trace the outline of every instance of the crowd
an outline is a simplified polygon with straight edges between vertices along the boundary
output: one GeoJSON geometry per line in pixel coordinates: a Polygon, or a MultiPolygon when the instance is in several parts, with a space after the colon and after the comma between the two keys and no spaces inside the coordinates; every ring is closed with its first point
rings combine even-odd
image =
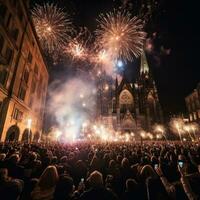
{"type": "Polygon", "coordinates": [[[63,144],[56,143],[52,144],[45,144],[41,143],[35,144],[9,143],[2,143],[0,146],[0,199],[4,200],[88,200],[132,200],[136,199],[141,200],[162,200],[173,199],[188,200],[200,199],[200,145],[197,143],[176,144],[172,143],[147,143],[141,144],[121,143],[93,144],[89,143],[63,144]]]}

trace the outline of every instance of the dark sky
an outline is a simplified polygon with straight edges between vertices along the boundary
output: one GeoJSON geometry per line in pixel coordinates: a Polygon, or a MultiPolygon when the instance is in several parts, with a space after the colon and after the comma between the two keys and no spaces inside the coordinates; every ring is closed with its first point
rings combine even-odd
{"type": "MultiPolygon", "coordinates": [[[[146,31],[150,34],[156,31],[157,35],[154,41],[156,52],[148,56],[149,64],[153,72],[157,86],[162,107],[166,114],[175,113],[186,112],[184,98],[187,95],[195,88],[200,79],[200,68],[199,61],[200,57],[199,52],[200,41],[199,14],[199,10],[198,1],[192,0],[160,0],[161,8],[156,12],[157,14],[151,19],[150,24],[146,31]],[[161,54],[160,50],[161,45],[171,49],[170,55],[161,54]]],[[[56,2],[59,6],[66,7],[66,10],[72,14],[76,25],[87,26],[90,30],[94,30],[96,26],[96,17],[102,12],[111,11],[113,7],[117,7],[120,3],[120,0],[50,0],[43,1],[46,2],[56,2]]],[[[136,65],[135,63],[127,65],[127,70],[134,76],[136,65]]],[[[41,3],[41,0],[34,0],[32,1],[41,3]]]]}

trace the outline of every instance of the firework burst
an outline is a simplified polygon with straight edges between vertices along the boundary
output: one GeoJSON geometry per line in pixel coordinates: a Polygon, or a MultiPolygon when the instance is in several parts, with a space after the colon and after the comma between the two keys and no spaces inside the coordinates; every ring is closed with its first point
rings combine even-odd
{"type": "Polygon", "coordinates": [[[98,21],[99,25],[96,31],[97,39],[97,44],[99,45],[100,49],[105,49],[113,60],[122,59],[126,60],[131,61],[133,60],[134,56],[137,57],[140,55],[143,50],[143,44],[145,39],[146,33],[142,31],[143,27],[143,24],[141,20],[136,17],[131,17],[131,14],[127,12],[123,12],[114,10],[114,12],[112,12],[105,14],[101,14],[99,17],[98,21]]]}
{"type": "Polygon", "coordinates": [[[74,32],[73,31],[73,28],[72,23],[68,16],[67,15],[63,10],[63,9],[58,8],[57,5],[53,4],[47,4],[49,3],[41,5],[36,4],[32,11],[32,16],[36,31],[43,48],[49,52],[53,52],[62,49],[63,44],[65,44],[70,38],[70,33],[74,32]]]}
{"type": "Polygon", "coordinates": [[[83,60],[90,59],[90,55],[91,47],[90,42],[92,37],[90,32],[89,31],[86,27],[82,27],[84,28],[80,28],[80,29],[74,38],[65,46],[64,51],[67,54],[71,56],[72,56],[73,61],[75,59],[83,60]]]}

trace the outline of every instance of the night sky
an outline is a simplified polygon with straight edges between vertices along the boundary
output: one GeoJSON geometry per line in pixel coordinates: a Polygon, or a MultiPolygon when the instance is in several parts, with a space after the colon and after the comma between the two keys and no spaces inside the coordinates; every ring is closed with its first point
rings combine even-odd
{"type": "MultiPolygon", "coordinates": [[[[152,37],[152,33],[156,33],[156,37],[154,39],[155,51],[147,55],[150,67],[154,76],[158,90],[160,101],[165,114],[176,114],[186,112],[184,97],[190,94],[200,80],[200,64],[199,66],[200,58],[199,54],[200,38],[200,30],[198,26],[199,22],[199,10],[198,1],[174,0],[173,1],[167,0],[160,0],[161,7],[152,18],[149,25],[146,29],[148,37],[152,37]],[[171,49],[169,56],[160,50],[162,46],[167,49],[171,49]]],[[[47,1],[47,0],[43,2],[56,2],[59,6],[64,7],[72,16],[75,26],[86,26],[92,31],[94,31],[96,24],[96,19],[101,12],[112,11],[113,8],[117,8],[120,4],[120,0],[67,0],[47,1]]],[[[134,77],[138,62],[137,61],[133,63],[129,63],[126,67],[126,71],[129,77],[128,78],[134,77]]],[[[54,68],[53,73],[63,74],[61,70],[65,70],[64,66],[56,66],[56,71],[54,68]]],[[[41,0],[32,0],[32,3],[41,3],[41,0]]],[[[57,77],[60,75],[53,74],[57,77]]]]}

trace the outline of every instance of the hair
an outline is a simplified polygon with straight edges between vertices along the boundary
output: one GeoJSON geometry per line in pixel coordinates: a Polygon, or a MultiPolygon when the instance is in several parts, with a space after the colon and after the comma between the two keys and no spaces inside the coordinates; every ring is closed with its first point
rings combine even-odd
{"type": "Polygon", "coordinates": [[[138,184],[134,179],[127,179],[126,182],[126,190],[129,191],[134,191],[136,188],[137,190],[138,184]]]}
{"type": "Polygon", "coordinates": [[[121,162],[121,166],[124,168],[128,168],[129,166],[129,160],[127,158],[123,158],[123,160],[121,162]]]}
{"type": "Polygon", "coordinates": [[[91,173],[89,177],[89,181],[92,187],[96,187],[104,185],[103,184],[103,177],[101,173],[99,171],[95,170],[95,171],[91,173]]]}
{"type": "Polygon", "coordinates": [[[19,162],[20,158],[18,154],[13,154],[9,157],[9,161],[15,164],[17,164],[19,162]]]}
{"type": "Polygon", "coordinates": [[[40,177],[39,179],[38,186],[43,189],[48,189],[55,186],[58,180],[58,174],[57,170],[55,166],[48,166],[44,171],[40,177]]]}
{"type": "Polygon", "coordinates": [[[143,180],[145,181],[148,179],[146,178],[153,177],[151,178],[156,178],[157,176],[156,172],[154,170],[151,165],[146,165],[142,167],[140,174],[143,180]]]}
{"type": "Polygon", "coordinates": [[[117,165],[116,164],[115,160],[110,160],[109,163],[109,168],[113,168],[117,165]]]}
{"type": "Polygon", "coordinates": [[[54,195],[54,199],[57,200],[66,200],[66,198],[70,196],[72,194],[74,185],[73,183],[73,179],[72,178],[65,175],[62,175],[60,176],[55,189],[54,195]]]}
{"type": "Polygon", "coordinates": [[[0,156],[0,161],[4,161],[5,157],[6,159],[6,154],[5,153],[1,153],[0,156]]]}

